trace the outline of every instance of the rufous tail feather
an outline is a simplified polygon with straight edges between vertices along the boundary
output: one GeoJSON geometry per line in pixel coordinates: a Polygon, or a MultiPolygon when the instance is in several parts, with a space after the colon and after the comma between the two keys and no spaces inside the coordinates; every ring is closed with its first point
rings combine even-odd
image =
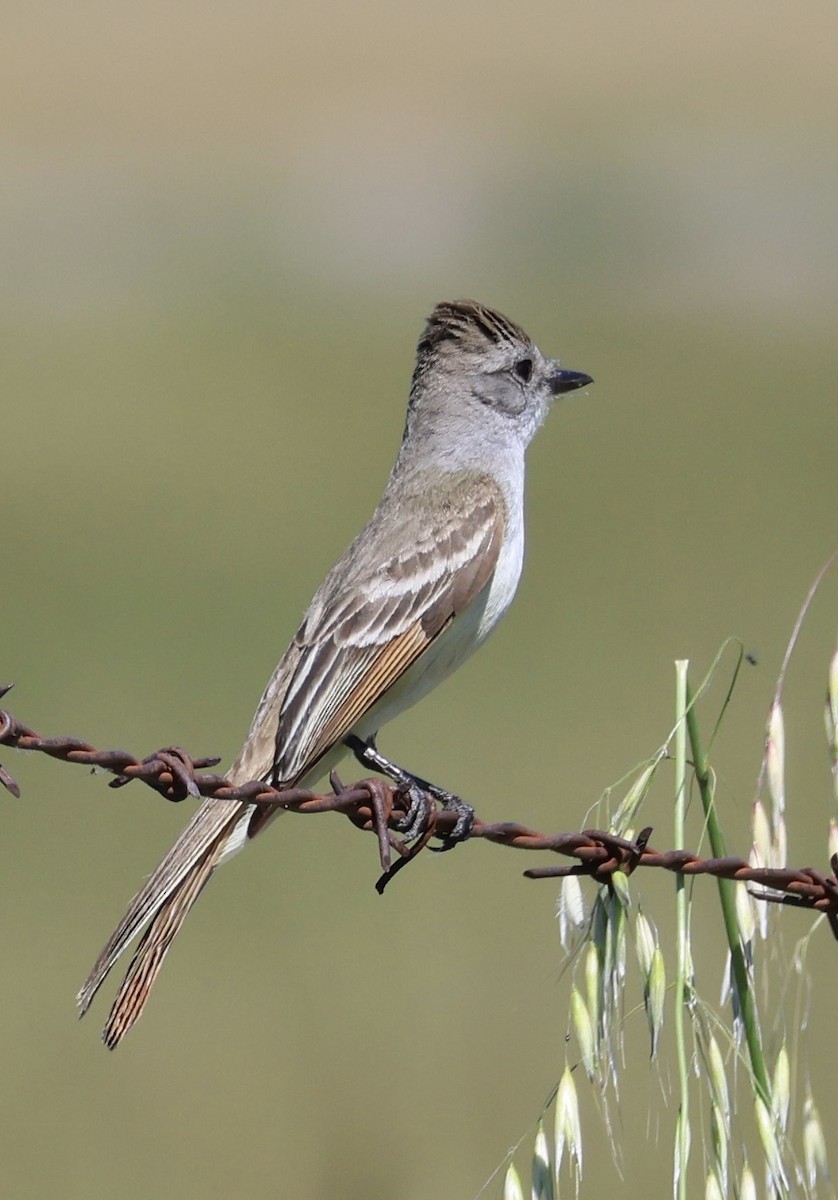
{"type": "Polygon", "coordinates": [[[113,1047],[139,1016],[171,941],[202,888],[220,859],[236,823],[247,815],[251,806],[237,801],[209,800],[201,806],[157,869],[137,894],[94,965],[78,996],[80,1015],[84,1015],[112,967],[145,924],[152,922],[137,949],[112,1010],[105,1036],[107,1043],[113,1047]]]}
{"type": "Polygon", "coordinates": [[[106,1046],[113,1050],[141,1015],[153,986],[162,967],[171,944],[200,893],[212,874],[216,864],[220,847],[217,841],[163,904],[139,943],[113,1004],[102,1035],[106,1046]]]}

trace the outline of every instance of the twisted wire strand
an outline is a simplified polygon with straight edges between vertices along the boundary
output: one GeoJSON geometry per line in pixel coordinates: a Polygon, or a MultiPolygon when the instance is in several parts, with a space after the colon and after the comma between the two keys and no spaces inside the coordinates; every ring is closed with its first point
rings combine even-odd
{"type": "MultiPolygon", "coordinates": [[[[108,786],[118,789],[135,780],[143,783],[171,802],[208,797],[277,805],[304,815],[328,812],[343,813],[357,828],[377,833],[382,873],[376,884],[379,891],[434,838],[445,842],[457,822],[457,813],[433,809],[421,835],[410,843],[398,835],[409,813],[410,801],[394,783],[378,778],[362,779],[345,787],[335,772],[331,773],[332,793],[319,793],[303,788],[277,789],[258,779],[233,787],[224,776],[205,772],[221,760],[215,756],[194,758],[180,747],[165,747],[141,759],[122,749],[98,749],[84,740],[70,737],[44,737],[5,709],[0,709],[0,745],[46,754],[57,760],[101,768],[115,776],[108,786]],[[398,856],[394,864],[390,856],[394,849],[398,856]]],[[[523,850],[549,852],[578,860],[574,863],[529,868],[523,874],[530,879],[583,875],[607,886],[616,871],[629,875],[639,868],[657,868],[687,875],[707,875],[753,884],[764,890],[750,892],[760,900],[811,909],[826,915],[834,936],[838,936],[838,855],[830,859],[831,875],[812,868],[769,868],[754,866],[741,857],[707,858],[685,850],[657,851],[648,844],[653,829],[646,827],[633,842],[597,828],[568,833],[544,834],[516,822],[487,823],[476,817],[466,837],[523,850]]],[[[0,784],[16,798],[21,791],[11,774],[0,764],[0,784]]],[[[0,685],[0,699],[12,685],[0,685]]]]}

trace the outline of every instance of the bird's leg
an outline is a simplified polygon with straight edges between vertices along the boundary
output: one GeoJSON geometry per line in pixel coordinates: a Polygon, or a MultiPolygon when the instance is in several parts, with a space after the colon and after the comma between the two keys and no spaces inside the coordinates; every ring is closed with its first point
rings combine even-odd
{"type": "Polygon", "coordinates": [[[458,796],[391,762],[376,748],[374,735],[365,741],[352,734],[343,741],[362,765],[388,777],[405,791],[410,801],[410,808],[404,820],[412,836],[421,831],[422,825],[427,818],[426,796],[431,796],[440,803],[444,811],[457,813],[457,820],[451,833],[443,839],[439,850],[448,850],[469,836],[474,820],[474,809],[458,796]]]}
{"type": "Polygon", "coordinates": [[[427,789],[423,789],[419,781],[383,756],[377,749],[373,737],[366,742],[352,734],[344,739],[344,743],[353,753],[360,764],[387,777],[403,790],[409,802],[408,810],[399,824],[399,830],[408,842],[422,834],[429,823],[431,806],[427,789]]]}

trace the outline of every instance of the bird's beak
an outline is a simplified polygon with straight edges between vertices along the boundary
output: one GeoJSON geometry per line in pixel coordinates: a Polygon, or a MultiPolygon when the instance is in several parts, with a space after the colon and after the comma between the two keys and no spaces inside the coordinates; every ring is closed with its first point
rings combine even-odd
{"type": "Polygon", "coordinates": [[[551,392],[554,396],[584,387],[594,382],[591,376],[581,372],[567,369],[558,369],[551,376],[549,382],[551,392]]]}

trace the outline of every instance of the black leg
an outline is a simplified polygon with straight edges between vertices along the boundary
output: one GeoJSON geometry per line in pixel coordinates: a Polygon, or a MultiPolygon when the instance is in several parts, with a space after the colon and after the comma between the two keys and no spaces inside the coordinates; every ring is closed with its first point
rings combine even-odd
{"type": "Polygon", "coordinates": [[[422,823],[427,820],[427,808],[425,797],[430,796],[441,804],[443,810],[456,812],[457,820],[451,834],[442,840],[439,850],[448,850],[468,836],[474,821],[474,809],[459,797],[400,767],[388,759],[376,748],[374,735],[366,742],[354,735],[350,735],[343,741],[363,766],[383,774],[405,790],[410,800],[410,808],[404,823],[410,830],[409,834],[404,830],[406,836],[417,836],[421,831],[422,823]]]}
{"type": "Polygon", "coordinates": [[[359,763],[366,768],[377,772],[392,780],[405,794],[409,801],[409,809],[397,827],[407,841],[411,841],[423,833],[429,821],[432,804],[429,794],[411,775],[384,757],[376,748],[373,735],[367,743],[351,734],[343,743],[351,749],[359,763]]]}

